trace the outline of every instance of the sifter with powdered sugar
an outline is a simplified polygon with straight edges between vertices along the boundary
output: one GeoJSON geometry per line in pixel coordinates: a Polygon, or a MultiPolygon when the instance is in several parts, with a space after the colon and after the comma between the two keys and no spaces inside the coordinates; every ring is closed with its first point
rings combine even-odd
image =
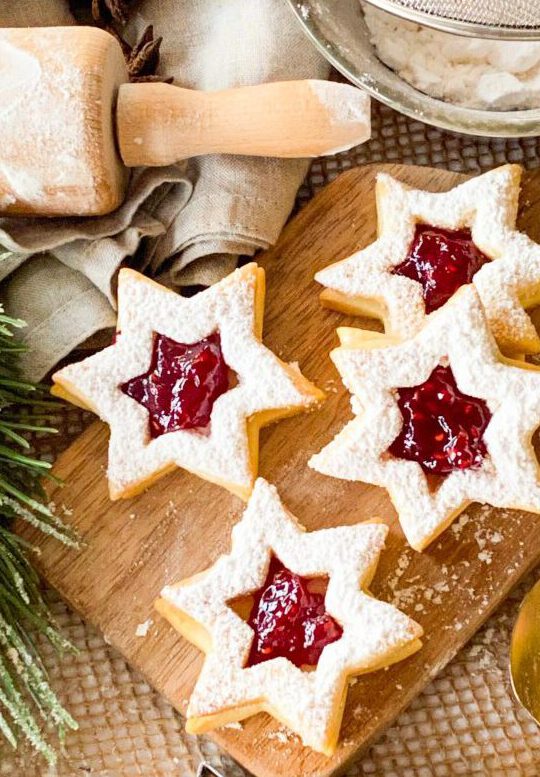
{"type": "Polygon", "coordinates": [[[443,128],[475,135],[517,137],[538,135],[540,131],[540,0],[386,0],[288,0],[308,35],[330,62],[348,78],[381,101],[410,116],[443,128]]]}
{"type": "Polygon", "coordinates": [[[407,21],[434,28],[445,32],[482,38],[490,38],[504,40],[540,40],[540,0],[472,0],[367,0],[369,4],[383,11],[391,13],[407,21]]]}

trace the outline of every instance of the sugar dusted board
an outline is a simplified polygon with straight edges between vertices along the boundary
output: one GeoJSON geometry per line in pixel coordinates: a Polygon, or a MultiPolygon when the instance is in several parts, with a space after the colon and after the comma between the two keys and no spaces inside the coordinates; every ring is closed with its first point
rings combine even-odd
{"type": "MultiPolygon", "coordinates": [[[[217,730],[213,738],[258,777],[327,777],[343,770],[395,717],[464,644],[518,580],[540,557],[540,519],[527,513],[474,506],[421,555],[408,549],[385,491],[359,483],[347,483],[322,476],[306,467],[309,456],[327,442],[351,415],[349,399],[327,354],[337,344],[335,329],[339,324],[377,328],[375,323],[322,309],[318,302],[319,287],[312,280],[315,271],[375,239],[374,177],[382,168],[409,184],[435,191],[446,190],[465,178],[457,174],[425,168],[386,165],[365,167],[345,173],[326,188],[290,223],[276,247],[258,258],[267,271],[265,342],[286,360],[298,360],[305,374],[329,393],[322,410],[286,420],[262,431],[260,473],[277,485],[286,504],[310,530],[382,516],[392,528],[372,589],[376,596],[393,601],[422,624],[426,632],[424,647],[418,654],[387,670],[359,678],[349,690],[339,748],[331,759],[311,752],[264,714],[244,722],[241,728],[217,730]]],[[[241,501],[221,489],[177,470],[147,492],[129,501],[109,502],[105,475],[108,428],[97,421],[59,458],[54,472],[66,482],[65,488],[51,492],[51,500],[66,507],[66,514],[85,540],[85,548],[76,554],[22,526],[21,530],[43,550],[38,560],[46,579],[182,712],[201,666],[202,656],[153,611],[153,602],[163,585],[203,570],[228,548],[231,528],[242,510],[241,501]],[[137,626],[153,619],[146,637],[136,637],[137,626]]],[[[519,226],[540,242],[540,174],[525,175],[519,226]]]]}

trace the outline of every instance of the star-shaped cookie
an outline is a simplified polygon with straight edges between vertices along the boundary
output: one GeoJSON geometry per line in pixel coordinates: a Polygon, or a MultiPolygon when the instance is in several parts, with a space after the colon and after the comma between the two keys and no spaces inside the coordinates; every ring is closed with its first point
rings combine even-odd
{"type": "Polygon", "coordinates": [[[325,395],[303,377],[297,367],[283,362],[261,343],[264,300],[264,271],[252,262],[194,297],[184,298],[128,268],[119,273],[117,338],[112,345],[78,363],[67,366],[53,376],[53,393],[94,411],[110,426],[108,475],[111,499],[133,496],[172,468],[181,467],[222,486],[247,499],[257,473],[259,427],[272,421],[311,408],[325,395]],[[210,393],[199,399],[207,403],[200,414],[192,405],[198,403],[202,378],[211,380],[210,393]],[[191,427],[203,416],[210,422],[202,429],[179,426],[191,410],[191,427]],[[165,427],[174,421],[173,430],[163,434],[165,427]],[[222,372],[235,374],[227,389],[228,376],[222,372]]]}
{"type": "Polygon", "coordinates": [[[477,288],[487,313],[489,324],[502,350],[510,354],[537,353],[540,349],[540,339],[525,309],[540,303],[540,246],[515,229],[521,173],[518,165],[506,165],[466,181],[447,192],[435,193],[413,189],[384,173],[379,174],[376,185],[376,200],[378,220],[378,237],[375,242],[345,259],[330,265],[316,274],[315,279],[326,287],[321,296],[322,304],[345,312],[383,319],[387,334],[408,337],[416,333],[428,316],[421,281],[395,272],[406,259],[417,238],[417,225],[428,225],[445,230],[470,230],[474,246],[483,254],[486,261],[472,276],[472,282],[477,288]]]}
{"type": "MultiPolygon", "coordinates": [[[[540,512],[540,484],[539,467],[531,442],[532,435],[540,425],[540,368],[502,356],[491,333],[478,293],[472,284],[459,290],[443,308],[429,316],[420,332],[411,340],[399,341],[392,337],[357,329],[338,329],[341,346],[332,352],[331,357],[352,397],[351,403],[356,417],[320,452],[311,458],[309,465],[320,472],[334,477],[371,483],[388,489],[406,537],[413,549],[421,550],[440,534],[470,502],[482,502],[495,506],[540,512]],[[449,366],[459,390],[487,413],[490,417],[468,468],[455,469],[445,476],[435,489],[419,462],[395,456],[389,450],[402,433],[405,423],[398,401],[401,388],[423,386],[440,365],[449,366]]],[[[444,440],[446,421],[440,407],[450,402],[443,392],[427,398],[425,410],[428,422],[440,420],[440,432],[444,440]]],[[[464,462],[459,458],[460,434],[451,433],[445,452],[451,461],[457,455],[458,468],[464,462]]],[[[428,443],[440,454],[436,434],[431,434],[428,443]]],[[[471,429],[478,437],[481,421],[473,420],[471,429]]],[[[465,412],[477,413],[464,407],[465,412]]]]}
{"type": "Polygon", "coordinates": [[[178,584],[165,587],[155,606],[180,633],[207,654],[187,711],[187,731],[198,733],[266,711],[299,734],[305,744],[330,756],[338,740],[348,676],[380,669],[408,656],[420,648],[421,627],[393,606],[377,600],[365,591],[373,576],[388,528],[382,523],[365,523],[307,533],[282,504],[274,486],[259,478],[242,519],[233,529],[231,553],[220,557],[211,568],[178,584]],[[246,667],[254,634],[252,628],[230,607],[231,602],[256,591],[264,584],[272,557],[277,557],[288,570],[305,578],[325,576],[329,579],[325,599],[326,610],[342,627],[342,636],[324,648],[315,668],[306,672],[284,657],[277,657],[246,667]]]}

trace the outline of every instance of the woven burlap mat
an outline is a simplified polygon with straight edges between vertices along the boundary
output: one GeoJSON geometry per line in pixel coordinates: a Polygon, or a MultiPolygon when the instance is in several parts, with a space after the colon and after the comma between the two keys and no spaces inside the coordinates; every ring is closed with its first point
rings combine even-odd
{"type": "MultiPolygon", "coordinates": [[[[540,773],[540,730],[517,705],[510,690],[507,667],[510,632],[521,595],[539,575],[538,569],[506,602],[494,617],[437,677],[388,731],[350,771],[348,777],[375,775],[382,777],[446,777],[450,775],[488,775],[492,777],[534,777],[540,773]]],[[[15,756],[3,749],[0,753],[0,774],[21,777],[82,777],[138,777],[193,776],[202,756],[229,777],[242,777],[246,774],[204,737],[198,740],[185,734],[182,720],[98,634],[51,592],[51,603],[66,634],[79,649],[79,654],[59,661],[47,644],[41,645],[54,688],[79,722],[80,730],[67,737],[64,760],[51,772],[25,751],[15,756]]],[[[485,140],[443,133],[376,104],[373,108],[373,136],[370,142],[350,152],[315,162],[298,196],[299,208],[319,189],[345,169],[371,162],[396,162],[435,166],[462,172],[479,172],[509,161],[531,168],[540,166],[540,140],[485,140]]],[[[52,457],[89,423],[89,416],[72,407],[58,419],[61,436],[38,441],[41,452],[52,457]]]]}

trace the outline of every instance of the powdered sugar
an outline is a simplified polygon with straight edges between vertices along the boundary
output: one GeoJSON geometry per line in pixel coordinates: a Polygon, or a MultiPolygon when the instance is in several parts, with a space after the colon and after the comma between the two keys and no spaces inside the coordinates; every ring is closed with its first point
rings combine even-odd
{"type": "Polygon", "coordinates": [[[124,173],[116,153],[113,126],[113,108],[118,84],[128,78],[120,46],[109,34],[94,28],[50,27],[38,30],[21,28],[0,30],[0,132],[4,149],[0,171],[0,207],[14,207],[14,212],[45,215],[96,214],[115,207],[124,181],[124,173]]]}
{"type": "MultiPolygon", "coordinates": [[[[362,312],[366,302],[378,307],[376,314],[384,320],[386,333],[408,338],[418,331],[427,317],[420,284],[409,278],[392,274],[393,269],[404,260],[414,237],[415,224],[423,223],[448,229],[470,228],[475,245],[491,260],[476,273],[473,280],[487,312],[489,324],[501,348],[511,353],[533,353],[540,350],[540,339],[521,302],[525,300],[530,306],[540,295],[540,246],[515,229],[521,171],[517,165],[507,165],[471,179],[447,192],[434,193],[412,189],[386,174],[379,174],[376,185],[379,237],[375,242],[344,260],[331,265],[316,274],[316,280],[330,290],[346,296],[352,308],[362,312]]],[[[323,293],[323,298],[329,306],[333,306],[332,299],[323,293]]]]}
{"type": "Polygon", "coordinates": [[[269,410],[284,415],[307,409],[322,398],[322,394],[295,369],[287,366],[259,341],[257,335],[256,294],[261,272],[254,263],[234,272],[219,283],[192,298],[183,298],[131,270],[121,270],[119,278],[119,311],[117,328],[120,333],[113,345],[79,363],[68,366],[55,374],[53,380],[100,415],[111,427],[108,474],[112,498],[129,495],[172,467],[179,466],[227,487],[243,496],[249,495],[254,478],[253,465],[247,433],[247,420],[269,410]],[[216,331],[220,331],[222,352],[226,363],[238,375],[238,384],[219,397],[213,405],[209,434],[202,434],[192,430],[179,430],[150,440],[147,411],[120,390],[119,385],[148,370],[155,331],[182,343],[194,343],[216,331]]]}
{"type": "Polygon", "coordinates": [[[41,76],[41,66],[37,58],[28,52],[24,51],[13,45],[7,40],[0,39],[0,116],[13,115],[25,97],[24,93],[36,88],[41,76]]]}
{"type": "Polygon", "coordinates": [[[189,623],[195,621],[204,627],[214,648],[208,653],[188,708],[188,727],[194,732],[206,730],[214,722],[206,717],[222,713],[230,720],[237,720],[260,709],[269,711],[302,737],[305,744],[330,754],[337,740],[342,712],[340,701],[347,676],[391,663],[417,648],[422,631],[417,624],[392,606],[376,600],[358,589],[368,585],[384,543],[388,528],[382,524],[368,523],[307,533],[283,506],[274,487],[258,478],[243,518],[233,529],[231,554],[222,557],[205,573],[163,590],[162,599],[191,620],[180,630],[190,640],[191,634],[189,623]],[[271,551],[295,574],[308,577],[327,575],[329,580],[325,603],[327,610],[345,629],[342,638],[326,647],[314,672],[304,672],[282,657],[244,669],[253,636],[251,628],[227,605],[229,601],[257,590],[265,581],[271,551]]]}
{"type": "Polygon", "coordinates": [[[89,198],[95,198],[95,183],[91,166],[85,150],[89,131],[85,106],[89,76],[72,58],[70,49],[66,50],[64,31],[60,29],[38,35],[17,30],[0,30],[0,130],[4,147],[9,149],[8,162],[5,154],[0,168],[0,196],[4,207],[16,201],[38,208],[49,198],[64,197],[67,206],[69,194],[63,187],[66,183],[86,190],[89,198]]]}
{"type": "MultiPolygon", "coordinates": [[[[314,469],[335,477],[372,483],[388,489],[408,541],[414,548],[421,550],[448,526],[471,501],[485,502],[498,507],[515,507],[540,513],[540,483],[538,465],[529,440],[540,423],[540,370],[510,365],[502,361],[490,331],[480,299],[473,284],[461,289],[445,306],[428,317],[424,326],[414,338],[396,345],[385,344],[383,337],[375,346],[339,347],[331,355],[347,387],[356,401],[354,407],[363,409],[326,447],[309,462],[314,469]],[[483,437],[489,453],[479,469],[455,470],[443,480],[435,492],[430,491],[426,477],[418,463],[390,457],[387,450],[401,429],[403,421],[396,399],[396,388],[423,384],[438,363],[449,363],[459,388],[463,393],[486,400],[492,417],[483,437]]],[[[347,340],[347,329],[341,335],[347,340]]]]}
{"type": "Polygon", "coordinates": [[[351,129],[351,123],[358,124],[358,133],[353,143],[357,145],[369,139],[371,130],[370,99],[367,93],[346,84],[339,85],[321,80],[309,80],[309,86],[320,103],[321,109],[326,115],[329,122],[338,126],[344,124],[347,128],[347,138],[344,143],[330,151],[326,151],[327,154],[335,154],[350,148],[352,144],[350,139],[351,129]]]}
{"type": "Polygon", "coordinates": [[[145,622],[138,624],[135,633],[135,637],[146,637],[153,623],[152,619],[147,619],[145,622]]]}
{"type": "Polygon", "coordinates": [[[458,36],[406,21],[379,10],[366,3],[362,3],[365,20],[371,34],[371,40],[381,60],[419,90],[443,100],[474,108],[500,110],[530,109],[540,107],[540,43],[536,41],[501,41],[458,36]]]}

